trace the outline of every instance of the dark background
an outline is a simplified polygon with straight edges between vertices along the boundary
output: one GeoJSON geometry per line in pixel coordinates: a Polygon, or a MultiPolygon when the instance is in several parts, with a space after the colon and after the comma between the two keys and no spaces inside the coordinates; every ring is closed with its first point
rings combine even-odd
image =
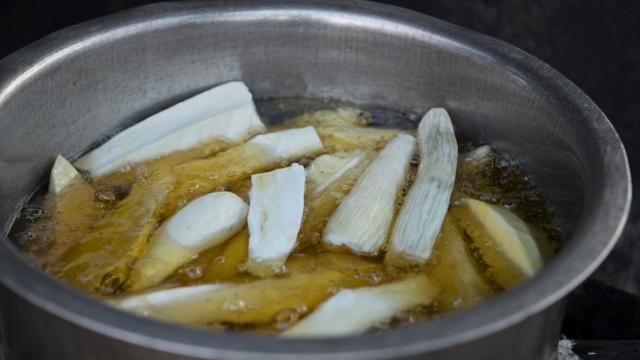
{"type": "MultiPolygon", "coordinates": [[[[422,12],[495,37],[520,47],[553,66],[583,89],[602,109],[612,121],[626,146],[634,179],[640,179],[640,142],[634,141],[640,130],[640,1],[629,0],[433,0],[429,1],[381,1],[422,12]]],[[[572,295],[565,324],[565,334],[571,338],[584,339],[640,339],[640,240],[640,216],[639,191],[635,191],[630,221],[618,246],[592,278],[572,295]]],[[[0,0],[0,58],[58,29],[89,19],[105,15],[134,6],[153,2],[146,0],[107,0],[101,1],[79,0],[38,1],[0,0]]]]}

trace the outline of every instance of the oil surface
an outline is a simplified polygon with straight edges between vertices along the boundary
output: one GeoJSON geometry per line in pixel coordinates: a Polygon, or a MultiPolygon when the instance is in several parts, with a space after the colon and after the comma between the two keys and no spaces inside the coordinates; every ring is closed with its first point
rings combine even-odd
{"type": "MultiPolygon", "coordinates": [[[[72,186],[59,195],[55,202],[44,195],[46,188],[24,205],[9,237],[34,263],[45,271],[82,290],[101,299],[126,295],[128,274],[136,260],[143,254],[149,236],[174,212],[202,193],[213,191],[231,191],[247,201],[251,174],[287,165],[260,166],[260,152],[235,151],[232,144],[213,142],[191,150],[127,168],[99,179],[88,179],[90,187],[72,186]],[[206,171],[206,180],[191,178],[187,166],[180,167],[186,160],[216,158],[222,159],[206,171]],[[177,192],[175,183],[168,180],[173,177],[181,179],[183,194],[166,203],[164,192],[177,192]]],[[[265,290],[266,283],[248,273],[246,268],[248,233],[245,228],[222,245],[203,251],[168,277],[160,286],[181,286],[214,283],[234,283],[247,285],[232,298],[221,299],[218,320],[192,323],[220,330],[265,333],[277,333],[290,327],[320,303],[343,288],[379,285],[393,281],[410,273],[425,273],[441,286],[440,296],[428,306],[420,306],[399,314],[388,323],[382,324],[371,331],[410,324],[471,306],[505,290],[492,275],[492,269],[483,261],[479,249],[448,215],[430,261],[423,266],[391,267],[383,265],[383,256],[364,257],[344,252],[332,252],[320,243],[322,226],[332,212],[315,211],[315,207],[336,206],[357,180],[356,176],[335,189],[322,201],[305,203],[305,217],[321,214],[318,225],[303,226],[296,249],[269,289],[265,290]],[[305,283],[297,283],[300,276],[307,276],[305,283]]],[[[561,247],[563,238],[550,206],[517,160],[504,153],[491,151],[479,165],[468,156],[482,144],[458,137],[459,155],[458,173],[450,206],[455,207],[463,197],[478,199],[513,211],[533,229],[542,253],[547,259],[561,247]]],[[[268,127],[281,129],[290,126],[287,120],[301,114],[354,106],[341,101],[288,98],[256,100],[259,113],[268,127]]],[[[357,116],[370,127],[414,131],[419,120],[418,116],[372,106],[359,106],[360,112],[357,116]]],[[[417,155],[411,162],[412,168],[398,204],[398,208],[414,177],[419,159],[417,155]]],[[[312,161],[312,156],[295,161],[306,166],[312,161]]],[[[371,151],[379,150],[384,143],[371,145],[371,151]]]]}

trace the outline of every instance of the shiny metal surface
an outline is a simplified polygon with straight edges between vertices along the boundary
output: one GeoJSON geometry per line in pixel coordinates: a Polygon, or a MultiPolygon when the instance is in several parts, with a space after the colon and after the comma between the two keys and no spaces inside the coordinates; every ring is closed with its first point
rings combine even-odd
{"type": "Polygon", "coordinates": [[[134,317],[99,304],[37,271],[5,239],[0,239],[1,318],[10,353],[17,358],[94,359],[258,359],[379,359],[396,358],[463,359],[551,359],[555,350],[563,311],[563,298],[595,269],[617,240],[628,213],[631,192],[629,171],[623,146],[608,120],[586,95],[550,67],[515,48],[494,39],[407,10],[359,1],[241,1],[168,3],[146,6],[68,28],[14,53],[0,62],[0,222],[6,235],[18,205],[44,181],[56,153],[73,158],[111,134],[168,105],[215,84],[238,79],[245,80],[256,96],[299,96],[340,98],[421,112],[435,105],[448,108],[457,130],[509,151],[524,161],[552,202],[571,236],[567,246],[538,276],[517,289],[468,311],[407,328],[349,338],[322,340],[292,340],[208,332],[134,317]]]}

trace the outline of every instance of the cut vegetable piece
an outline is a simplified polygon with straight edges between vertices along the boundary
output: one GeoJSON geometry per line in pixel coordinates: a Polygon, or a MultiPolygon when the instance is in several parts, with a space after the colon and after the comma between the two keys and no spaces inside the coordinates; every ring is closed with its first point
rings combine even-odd
{"type": "Polygon", "coordinates": [[[438,236],[442,223],[447,211],[455,180],[457,162],[458,148],[453,127],[446,110],[438,107],[427,112],[419,124],[418,133],[418,142],[421,159],[415,180],[408,193],[400,210],[391,234],[390,250],[386,257],[385,261],[392,263],[412,262],[423,263],[427,261],[438,236]]]}
{"type": "Polygon", "coordinates": [[[312,313],[292,327],[281,334],[286,337],[332,337],[362,334],[372,327],[388,321],[396,314],[419,305],[425,305],[430,303],[438,293],[438,289],[425,275],[414,275],[394,283],[373,287],[342,290],[321,305],[312,313]]]}
{"type": "Polygon", "coordinates": [[[276,167],[283,166],[301,157],[315,155],[323,150],[323,145],[313,127],[306,127],[281,131],[257,136],[242,145],[232,148],[209,159],[197,160],[180,165],[174,168],[179,180],[177,189],[173,191],[163,205],[163,216],[170,215],[193,199],[201,195],[250,177],[253,174],[270,170],[276,167]]]}
{"type": "Polygon", "coordinates": [[[331,126],[348,127],[350,126],[363,127],[367,125],[369,121],[366,114],[362,111],[356,108],[340,108],[333,110],[322,110],[303,114],[287,120],[278,126],[287,128],[296,127],[314,126],[315,127],[331,126]]]}
{"type": "Polygon", "coordinates": [[[273,157],[279,159],[283,159],[296,158],[322,151],[323,145],[316,131],[313,127],[305,127],[292,129],[256,136],[248,142],[251,145],[256,145],[261,147],[273,157]]]}
{"type": "Polygon", "coordinates": [[[369,255],[375,255],[383,244],[386,239],[393,217],[395,207],[400,190],[404,184],[409,168],[409,162],[414,150],[415,140],[411,135],[400,134],[386,145],[365,171],[349,194],[344,199],[330,219],[325,229],[323,239],[331,247],[338,247],[345,246],[358,254],[369,255]]]}
{"type": "Polygon", "coordinates": [[[498,179],[499,175],[494,166],[494,160],[496,156],[491,147],[484,145],[467,152],[459,156],[459,163],[457,168],[456,183],[454,187],[453,202],[457,202],[459,198],[470,197],[474,198],[480,196],[496,199],[503,198],[505,189],[499,186],[500,180],[498,179]]]}
{"type": "Polygon", "coordinates": [[[466,153],[462,156],[462,160],[460,166],[460,170],[461,174],[466,175],[471,175],[480,171],[484,169],[489,166],[493,158],[493,150],[489,145],[484,145],[466,153]]]}
{"type": "Polygon", "coordinates": [[[195,299],[207,296],[221,289],[227,288],[232,285],[226,284],[205,284],[193,286],[164,289],[152,289],[143,292],[117,298],[107,299],[105,303],[124,310],[146,316],[161,312],[164,308],[173,306],[177,303],[190,299],[195,299]]]}
{"type": "Polygon", "coordinates": [[[279,312],[293,310],[300,314],[305,314],[342,287],[361,286],[364,282],[350,275],[349,276],[333,271],[303,274],[285,278],[265,279],[243,284],[203,285],[158,291],[111,300],[110,304],[138,314],[176,323],[205,325],[214,322],[227,322],[243,324],[252,323],[270,323],[279,312]]]}
{"type": "Polygon", "coordinates": [[[325,189],[354,167],[364,159],[365,153],[361,151],[355,151],[351,152],[341,152],[333,154],[328,154],[322,155],[315,159],[305,170],[308,183],[308,193],[307,198],[312,198],[317,196],[322,193],[325,189]]]}
{"type": "Polygon", "coordinates": [[[157,225],[157,221],[154,214],[158,205],[173,188],[174,179],[170,174],[154,173],[144,182],[135,184],[127,197],[123,200],[107,215],[92,226],[88,235],[77,244],[69,249],[61,258],[61,262],[64,266],[58,275],[63,280],[79,288],[93,293],[110,294],[117,292],[128,277],[133,263],[144,251],[148,238],[157,225]]]}
{"type": "Polygon", "coordinates": [[[214,139],[222,140],[231,143],[242,141],[252,136],[267,131],[257,114],[252,102],[240,107],[212,116],[207,119],[177,130],[169,135],[154,142],[152,145],[141,148],[128,154],[127,159],[129,163],[136,163],[144,160],[156,158],[160,155],[170,154],[176,151],[184,151],[214,139]]]}
{"type": "Polygon", "coordinates": [[[342,151],[349,151],[357,149],[381,149],[390,139],[407,132],[399,129],[350,127],[330,126],[317,126],[316,129],[327,150],[331,152],[342,151]]]}
{"type": "Polygon", "coordinates": [[[287,120],[276,128],[284,128],[294,126],[314,126],[320,136],[328,151],[332,152],[341,151],[351,151],[357,149],[379,149],[383,147],[387,141],[401,133],[407,132],[399,129],[377,128],[365,127],[370,122],[369,115],[359,109],[353,108],[341,108],[334,110],[325,110],[303,114],[294,118],[287,120]]]}
{"type": "Polygon", "coordinates": [[[45,204],[46,208],[53,213],[55,224],[54,233],[50,242],[44,247],[45,251],[37,261],[40,266],[51,271],[55,271],[60,256],[83,237],[97,217],[98,210],[94,201],[95,190],[76,170],[66,159],[59,154],[56,159],[50,175],[49,190],[45,204]]]}
{"type": "Polygon", "coordinates": [[[304,206],[305,174],[304,168],[298,164],[292,164],[291,166],[266,173],[252,175],[252,187],[250,191],[250,205],[248,219],[249,237],[249,258],[247,265],[249,272],[255,275],[263,277],[270,276],[282,269],[287,257],[295,246],[298,232],[300,228],[304,206]]]}
{"type": "Polygon", "coordinates": [[[442,291],[438,297],[438,310],[447,312],[466,308],[493,295],[494,291],[488,282],[482,275],[481,271],[475,264],[470,250],[464,239],[464,234],[451,216],[447,214],[442,225],[439,238],[436,242],[431,260],[427,265],[425,272],[430,279],[441,284],[442,291]]]}
{"type": "Polygon", "coordinates": [[[57,195],[66,187],[71,184],[83,182],[86,183],[79,172],[62,156],[58,155],[55,160],[50,176],[48,192],[52,195],[57,195]]]}
{"type": "Polygon", "coordinates": [[[490,276],[505,288],[511,288],[534,275],[543,266],[543,260],[532,231],[526,223],[509,210],[474,199],[465,199],[460,206],[452,207],[453,214],[478,248],[483,260],[490,268],[490,276]]]}
{"type": "Polygon", "coordinates": [[[213,139],[221,139],[233,142],[240,141],[266,130],[255,110],[251,94],[243,82],[230,82],[206,91],[166,109],[121,132],[101,146],[85,155],[76,162],[76,166],[89,172],[95,177],[101,176],[130,164],[152,159],[177,151],[187,150],[213,139]]]}
{"type": "Polygon", "coordinates": [[[195,160],[209,158],[229,149],[234,146],[238,145],[239,142],[233,142],[221,139],[213,139],[188,150],[172,152],[170,154],[125,167],[94,179],[94,184],[96,188],[106,188],[129,187],[136,182],[148,174],[158,171],[165,171],[170,172],[174,166],[195,160]]]}
{"type": "Polygon", "coordinates": [[[203,250],[216,246],[227,240],[242,228],[246,222],[248,207],[238,196],[229,192],[216,192],[201,197],[191,202],[163,224],[152,236],[146,252],[136,263],[132,270],[131,276],[127,285],[129,290],[137,290],[158,284],[180,266],[186,263],[203,250]]]}
{"type": "Polygon", "coordinates": [[[343,154],[352,154],[351,156],[342,158],[331,155],[324,155],[317,158],[307,169],[307,177],[311,186],[305,201],[305,212],[299,236],[298,250],[316,244],[321,240],[323,230],[332,215],[342,200],[349,192],[376,155],[373,151],[361,152],[357,151],[343,154]],[[344,163],[334,172],[329,174],[329,168],[334,162],[328,159],[336,159],[335,164],[344,163]],[[326,163],[320,166],[319,161],[326,163]],[[316,168],[310,171],[312,167],[316,168]]]}

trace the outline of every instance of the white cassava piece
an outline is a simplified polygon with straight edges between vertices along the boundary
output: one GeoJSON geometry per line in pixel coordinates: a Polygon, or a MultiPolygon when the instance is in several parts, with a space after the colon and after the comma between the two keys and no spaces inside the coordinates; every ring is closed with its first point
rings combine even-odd
{"type": "Polygon", "coordinates": [[[500,285],[506,288],[511,288],[532,276],[543,267],[543,258],[531,228],[510,210],[475,199],[463,199],[461,205],[457,206],[453,213],[457,215],[458,221],[478,248],[483,261],[492,269],[493,276],[500,285]]]}
{"type": "Polygon", "coordinates": [[[306,176],[311,189],[309,197],[314,197],[320,194],[330,185],[350,170],[356,166],[365,158],[366,154],[364,151],[357,150],[349,152],[340,152],[332,154],[326,154],[318,157],[306,168],[306,176]]]}
{"type": "Polygon", "coordinates": [[[75,165],[79,168],[87,171],[94,177],[101,176],[119,169],[127,165],[153,159],[173,152],[190,149],[208,141],[216,139],[232,142],[241,141],[252,135],[267,131],[256,111],[251,94],[243,82],[229,82],[196,95],[151,116],[119,133],[99,147],[80,158],[75,165]]]}
{"type": "Polygon", "coordinates": [[[78,182],[85,182],[85,181],[79,172],[62,156],[58,155],[55,160],[54,165],[51,171],[48,190],[49,194],[57,195],[61,193],[64,188],[71,184],[78,182]]]}
{"type": "Polygon", "coordinates": [[[359,179],[351,191],[344,199],[331,217],[324,231],[324,241],[331,246],[338,247],[345,246],[357,254],[368,255],[375,255],[383,244],[387,236],[393,218],[395,205],[400,191],[405,182],[409,168],[409,163],[415,147],[415,137],[401,133],[389,142],[372,162],[359,179]]]}
{"type": "Polygon", "coordinates": [[[307,127],[290,129],[259,135],[254,137],[246,143],[249,146],[260,146],[265,156],[273,161],[295,159],[307,155],[316,153],[322,151],[323,145],[314,127],[309,126],[307,127]]]}
{"type": "Polygon", "coordinates": [[[458,148],[453,127],[445,109],[435,108],[426,113],[418,126],[418,145],[421,158],[416,178],[408,193],[400,210],[391,234],[390,250],[386,257],[387,262],[400,262],[405,261],[423,263],[429,259],[447,211],[455,180],[457,162],[458,148]]]}
{"type": "Polygon", "coordinates": [[[281,336],[290,337],[334,337],[361,334],[376,325],[386,322],[398,313],[416,306],[429,304],[438,293],[437,287],[424,275],[414,275],[393,283],[372,287],[342,290],[321,305],[312,313],[303,319],[291,328],[283,332],[281,336]]]}
{"type": "Polygon", "coordinates": [[[225,284],[205,284],[198,285],[165,289],[152,289],[139,293],[118,298],[108,299],[106,303],[126,311],[140,315],[152,317],[169,321],[176,321],[181,323],[188,322],[193,319],[187,319],[189,312],[184,310],[199,305],[201,301],[205,301],[212,295],[223,289],[227,288],[231,285],[225,284]]]}
{"type": "Polygon", "coordinates": [[[281,269],[290,253],[295,246],[302,219],[304,207],[305,175],[304,167],[295,163],[288,167],[265,173],[252,175],[251,179],[252,185],[250,192],[250,203],[248,219],[249,236],[249,259],[247,263],[248,270],[255,275],[263,277],[269,276],[281,269]]]}
{"type": "Polygon", "coordinates": [[[221,244],[243,228],[246,223],[248,208],[245,202],[236,195],[229,192],[214,192],[193,200],[169,219],[152,235],[146,252],[134,265],[129,282],[131,290],[144,288],[158,284],[180,266],[191,260],[193,256],[204,250],[221,244]]]}

